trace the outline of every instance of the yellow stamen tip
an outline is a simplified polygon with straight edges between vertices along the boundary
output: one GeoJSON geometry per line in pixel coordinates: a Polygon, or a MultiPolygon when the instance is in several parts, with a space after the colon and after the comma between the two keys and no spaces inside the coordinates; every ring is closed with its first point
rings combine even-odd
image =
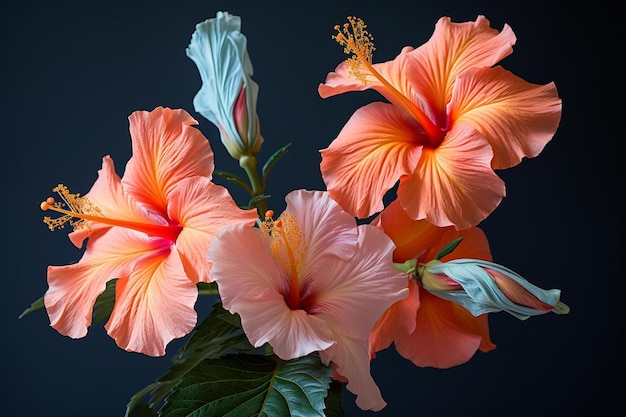
{"type": "Polygon", "coordinates": [[[361,82],[366,83],[366,75],[361,71],[360,64],[362,61],[366,66],[371,65],[373,52],[375,49],[373,42],[373,36],[366,30],[367,26],[362,19],[351,16],[347,17],[348,22],[343,24],[343,26],[335,25],[334,28],[337,32],[333,37],[338,43],[344,47],[344,53],[353,55],[346,62],[352,76],[361,82]]]}

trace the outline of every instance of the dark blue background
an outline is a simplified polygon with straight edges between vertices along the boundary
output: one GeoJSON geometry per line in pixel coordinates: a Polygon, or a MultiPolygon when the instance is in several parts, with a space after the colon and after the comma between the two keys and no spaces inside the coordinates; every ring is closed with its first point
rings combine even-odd
{"type": "MultiPolygon", "coordinates": [[[[150,110],[159,105],[184,108],[193,114],[215,150],[217,169],[239,172],[236,164],[221,147],[215,127],[193,111],[192,100],[201,83],[195,65],[184,54],[195,25],[222,9],[241,16],[260,90],[258,109],[265,142],[260,159],[290,141],[294,146],[269,177],[270,204],[280,212],[285,194],[296,188],[324,189],[318,169],[320,148],[326,147],[356,108],[379,96],[368,93],[354,93],[323,100],[317,94],[317,86],[344,56],[331,37],[333,25],[342,23],[348,14],[364,18],[375,38],[377,63],[393,58],[405,44],[418,46],[428,39],[438,18],[446,14],[456,21],[472,20],[483,13],[497,29],[509,23],[519,39],[514,54],[503,61],[505,67],[535,84],[555,81],[563,101],[563,118],[558,132],[541,155],[501,174],[507,184],[507,198],[482,225],[491,243],[495,261],[512,268],[543,288],[560,288],[572,310],[569,316],[544,315],[523,322],[503,313],[491,315],[491,335],[498,348],[487,354],[477,353],[469,363],[449,370],[419,369],[389,349],[372,363],[372,372],[389,404],[380,414],[358,411],[350,394],[344,400],[347,416],[524,416],[610,416],[624,411],[623,278],[623,185],[616,179],[623,152],[623,80],[617,76],[623,57],[622,18],[614,1],[598,0],[584,5],[551,1],[385,1],[373,3],[349,1],[293,5],[246,1],[181,1],[76,3],[26,1],[3,7],[0,18],[2,108],[1,115],[4,239],[4,269],[2,286],[3,384],[0,412],[4,416],[122,417],[128,398],[164,372],[170,358],[150,358],[120,350],[98,322],[84,339],[70,340],[50,328],[44,310],[18,320],[17,316],[46,290],[46,266],[76,262],[81,256],[62,232],[50,233],[42,222],[39,204],[59,181],[75,192],[86,193],[95,179],[103,155],[111,154],[120,174],[130,154],[127,115],[136,110],[150,110]]],[[[168,353],[173,354],[181,344],[172,342],[168,353]]]]}

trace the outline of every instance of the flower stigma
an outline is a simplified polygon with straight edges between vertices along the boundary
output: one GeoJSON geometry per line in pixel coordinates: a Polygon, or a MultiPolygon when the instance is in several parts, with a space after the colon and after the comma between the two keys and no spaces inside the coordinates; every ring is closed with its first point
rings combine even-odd
{"type": "Polygon", "coordinates": [[[265,219],[261,224],[261,230],[264,237],[270,239],[270,248],[272,255],[289,275],[290,287],[289,295],[286,301],[288,306],[292,309],[299,309],[301,306],[300,291],[300,272],[304,266],[303,260],[306,247],[302,233],[294,216],[288,213],[282,213],[276,221],[272,219],[274,213],[273,210],[268,210],[265,214],[265,219]]]}
{"type": "Polygon", "coordinates": [[[74,231],[81,230],[89,230],[91,222],[127,228],[142,232],[154,237],[159,237],[175,241],[182,229],[182,225],[174,224],[163,225],[107,218],[103,216],[101,210],[85,197],[81,197],[78,193],[74,194],[69,192],[69,190],[64,184],[59,184],[53,189],[61,198],[62,202],[57,202],[53,197],[49,197],[39,205],[42,211],[52,210],[63,215],[56,218],[45,216],[43,220],[51,231],[63,229],[68,222],[74,231]]]}
{"type": "Polygon", "coordinates": [[[397,103],[415,119],[423,130],[431,145],[437,145],[442,141],[444,134],[443,130],[436,126],[426,114],[414,103],[399,91],[380,74],[372,65],[372,58],[375,48],[373,42],[373,36],[366,30],[367,26],[362,19],[351,16],[347,17],[348,22],[341,25],[335,25],[334,28],[338,33],[331,37],[344,47],[344,54],[353,54],[350,58],[345,61],[349,71],[349,74],[364,84],[367,84],[367,74],[361,69],[361,65],[385,87],[393,97],[397,99],[397,103]]]}

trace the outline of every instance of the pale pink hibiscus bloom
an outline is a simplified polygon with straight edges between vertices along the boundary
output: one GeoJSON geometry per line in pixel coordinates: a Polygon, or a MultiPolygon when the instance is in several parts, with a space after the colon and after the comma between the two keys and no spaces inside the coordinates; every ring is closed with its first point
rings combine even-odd
{"type": "Polygon", "coordinates": [[[357,110],[328,148],[322,150],[321,172],[330,194],[350,213],[360,218],[366,218],[383,209],[383,196],[399,181],[397,196],[405,212],[414,220],[425,219],[439,227],[454,225],[458,230],[475,226],[496,208],[505,194],[504,182],[493,171],[515,166],[525,157],[536,157],[554,135],[560,121],[561,105],[554,82],[543,85],[529,83],[496,64],[511,53],[517,39],[508,24],[499,32],[492,28],[485,17],[479,15],[475,22],[452,23],[447,16],[440,19],[430,40],[419,48],[405,47],[393,61],[371,64],[373,45],[362,21],[354,18],[342,28],[338,26],[336,39],[353,57],[336,68],[319,87],[319,95],[324,98],[351,91],[360,91],[372,88],[382,94],[391,103],[373,102],[357,110]]]}
{"type": "Polygon", "coordinates": [[[240,315],[243,328],[250,342],[257,348],[268,342],[278,357],[288,360],[319,351],[323,362],[334,366],[339,375],[346,379],[348,390],[357,395],[356,403],[360,408],[368,410],[381,410],[386,404],[370,373],[370,360],[368,352],[368,337],[374,324],[382,312],[408,294],[406,277],[394,269],[392,261],[393,243],[382,231],[370,225],[357,226],[354,217],[345,212],[326,192],[298,190],[286,195],[287,209],[275,220],[266,220],[259,229],[238,225],[220,231],[209,249],[208,260],[213,263],[211,273],[218,285],[224,308],[240,315]]]}
{"type": "Polygon", "coordinates": [[[68,222],[76,228],[68,237],[79,248],[87,238],[86,250],[78,263],[64,266],[49,266],[47,275],[49,287],[43,299],[52,326],[62,334],[74,338],[84,337],[91,323],[93,307],[97,297],[104,291],[109,280],[116,279],[115,304],[105,329],[121,348],[154,356],[164,355],[166,346],[171,340],[189,334],[198,319],[194,306],[198,294],[196,284],[200,282],[210,282],[209,265],[205,258],[210,242],[220,228],[236,224],[253,225],[257,217],[256,211],[239,209],[226,189],[211,182],[214,167],[213,154],[208,141],[193,125],[197,123],[186,111],[158,107],[152,112],[138,111],[129,116],[133,155],[127,164],[123,179],[117,175],[111,158],[106,156],[96,181],[85,198],[71,193],[61,184],[55,189],[66,203],[59,203],[50,198],[42,204],[42,209],[59,211],[63,215],[57,219],[45,218],[51,229],[60,228],[68,222]]]}
{"type": "MultiPolygon", "coordinates": [[[[487,352],[495,348],[489,337],[489,331],[487,314],[482,314],[476,317],[469,311],[457,303],[439,298],[427,291],[414,279],[409,279],[410,295],[405,299],[397,302],[384,313],[374,327],[370,339],[371,356],[393,344],[400,355],[421,367],[447,368],[467,362],[477,350],[487,352]]],[[[401,263],[414,258],[420,266],[434,259],[439,251],[447,244],[460,237],[463,241],[451,252],[440,260],[444,261],[461,258],[471,258],[491,261],[491,254],[487,240],[480,228],[474,227],[458,232],[452,227],[439,228],[423,220],[416,221],[409,218],[401,208],[398,201],[394,201],[373,220],[372,224],[383,230],[397,244],[393,257],[395,262],[401,263]]]]}

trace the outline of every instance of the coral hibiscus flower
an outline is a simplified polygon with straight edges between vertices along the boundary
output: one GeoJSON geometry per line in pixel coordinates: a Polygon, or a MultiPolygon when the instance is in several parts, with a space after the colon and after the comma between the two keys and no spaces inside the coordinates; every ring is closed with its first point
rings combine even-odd
{"type": "Polygon", "coordinates": [[[209,249],[208,260],[214,263],[211,270],[213,279],[217,282],[224,307],[231,312],[240,314],[244,331],[252,344],[257,347],[269,342],[277,356],[285,360],[297,358],[319,350],[323,363],[334,365],[338,373],[348,381],[347,388],[357,396],[356,403],[361,409],[380,410],[386,405],[370,373],[368,338],[372,327],[382,312],[408,294],[406,277],[394,269],[392,261],[393,243],[381,230],[369,225],[357,226],[354,217],[345,212],[326,192],[298,190],[286,195],[287,208],[278,219],[265,221],[260,229],[239,225],[220,231],[209,249]]]}
{"type": "MultiPolygon", "coordinates": [[[[397,302],[386,311],[377,322],[370,337],[370,350],[373,357],[376,352],[389,347],[393,342],[398,353],[418,366],[425,367],[447,368],[467,362],[479,348],[483,353],[494,349],[495,345],[490,341],[487,314],[483,314],[476,317],[460,305],[454,302],[442,299],[426,291],[420,283],[413,279],[409,279],[409,296],[405,299],[397,302]]],[[[372,224],[377,226],[390,236],[396,245],[393,257],[395,262],[402,263],[411,259],[417,259],[419,266],[434,259],[440,249],[453,240],[462,237],[462,241],[452,252],[441,259],[443,261],[464,257],[487,260],[491,260],[491,255],[486,237],[479,228],[473,227],[460,232],[451,227],[439,228],[423,220],[416,221],[409,218],[402,209],[398,201],[394,201],[373,220],[372,224]]]]}
{"type": "Polygon", "coordinates": [[[84,337],[91,323],[93,307],[97,297],[104,291],[109,280],[116,279],[115,304],[105,329],[121,348],[154,356],[164,355],[167,343],[188,333],[194,328],[197,316],[194,306],[197,296],[197,282],[210,282],[206,252],[213,237],[220,228],[241,223],[251,225],[257,218],[255,211],[239,209],[225,188],[212,183],[213,154],[208,141],[193,125],[197,123],[186,111],[158,107],[152,112],[138,111],[129,116],[133,155],[127,164],[123,179],[117,175],[111,158],[106,156],[93,188],[83,197],[70,193],[63,184],[55,188],[65,202],[59,203],[50,198],[42,204],[42,209],[60,212],[62,217],[44,219],[51,229],[60,228],[68,221],[75,227],[69,238],[79,248],[87,238],[86,250],[79,263],[63,266],[49,266],[47,275],[49,287],[43,299],[52,326],[62,334],[75,338],[84,337]]]}
{"type": "Polygon", "coordinates": [[[321,172],[330,194],[350,213],[360,218],[366,218],[383,209],[383,195],[399,181],[397,196],[403,209],[413,220],[425,219],[439,227],[454,225],[458,230],[475,226],[496,208],[505,194],[505,185],[493,170],[508,168],[520,163],[523,157],[536,157],[553,136],[560,122],[561,104],[554,82],[544,85],[531,84],[495,64],[511,53],[516,37],[507,24],[501,32],[491,28],[486,17],[479,16],[475,22],[453,23],[446,16],[440,19],[430,40],[419,48],[405,47],[393,61],[372,64],[372,39],[361,20],[352,18],[343,27],[335,26],[339,33],[334,37],[353,57],[336,68],[319,87],[319,95],[324,98],[350,91],[360,91],[373,88],[391,102],[373,102],[357,110],[328,148],[322,150],[321,172]]]}

